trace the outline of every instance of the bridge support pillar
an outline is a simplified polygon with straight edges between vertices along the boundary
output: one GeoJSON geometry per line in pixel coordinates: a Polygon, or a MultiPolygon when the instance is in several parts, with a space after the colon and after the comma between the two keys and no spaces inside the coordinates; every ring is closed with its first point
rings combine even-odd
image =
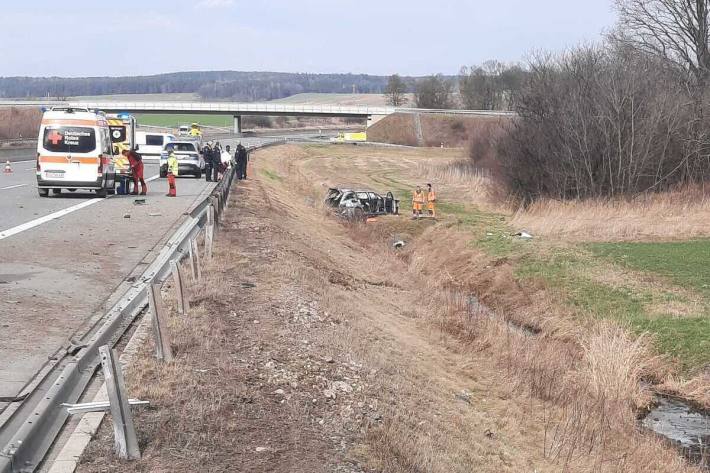
{"type": "Polygon", "coordinates": [[[367,128],[371,127],[373,125],[386,117],[388,115],[368,115],[367,120],[367,128]]]}
{"type": "Polygon", "coordinates": [[[233,133],[236,135],[241,137],[242,131],[242,116],[240,115],[234,115],[234,124],[233,133]]]}

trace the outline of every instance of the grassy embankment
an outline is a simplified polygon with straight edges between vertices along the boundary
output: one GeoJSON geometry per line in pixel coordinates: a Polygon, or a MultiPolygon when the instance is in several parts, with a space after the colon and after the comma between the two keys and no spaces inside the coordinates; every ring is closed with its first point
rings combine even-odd
{"type": "MultiPolygon", "coordinates": [[[[699,238],[687,240],[659,241],[653,230],[640,228],[639,233],[647,236],[638,236],[632,241],[619,241],[616,234],[609,235],[609,241],[604,241],[603,235],[596,234],[593,241],[586,241],[583,234],[568,239],[561,235],[536,235],[532,241],[524,241],[510,236],[523,228],[515,226],[519,216],[499,205],[479,205],[477,197],[446,195],[437,208],[443,220],[448,219],[471,234],[469,245],[484,252],[492,258],[503,259],[514,267],[514,276],[520,283],[543,287],[575,317],[614,320],[629,328],[636,334],[651,333],[658,352],[675,360],[685,376],[695,374],[710,364],[710,240],[699,238]]],[[[375,185],[397,191],[402,201],[403,212],[410,212],[412,183],[395,171],[369,175],[375,185]]],[[[428,163],[421,180],[432,180],[444,187],[452,179],[459,184],[466,181],[466,175],[455,180],[456,170],[448,163],[428,163]]],[[[471,186],[481,188],[479,176],[470,176],[471,186]]],[[[675,218],[678,213],[666,208],[667,214],[675,218]]],[[[310,152],[316,154],[324,150],[313,146],[310,152]]],[[[600,221],[595,224],[603,228],[608,222],[600,221]]],[[[688,215],[686,221],[699,216],[688,215]]],[[[663,222],[655,221],[655,225],[662,226],[663,222]]]]}

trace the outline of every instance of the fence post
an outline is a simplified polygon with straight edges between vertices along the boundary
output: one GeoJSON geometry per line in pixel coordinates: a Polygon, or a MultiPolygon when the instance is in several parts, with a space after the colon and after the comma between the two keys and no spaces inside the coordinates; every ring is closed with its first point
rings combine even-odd
{"type": "Polygon", "coordinates": [[[139,460],[141,456],[127,394],[122,371],[115,351],[104,345],[99,348],[103,372],[108,394],[111,414],[113,419],[115,450],[120,459],[139,460]]]}
{"type": "Polygon", "coordinates": [[[187,296],[183,280],[182,267],[174,260],[170,262],[171,270],[176,291],[176,295],[178,308],[178,312],[182,315],[187,315],[189,308],[189,299],[187,296]]]}
{"type": "Polygon", "coordinates": [[[198,282],[201,278],[201,274],[200,261],[198,249],[196,239],[192,239],[190,243],[189,252],[190,261],[193,280],[194,282],[198,282]]]}
{"type": "Polygon", "coordinates": [[[215,225],[215,209],[214,205],[209,205],[207,213],[207,223],[205,229],[205,258],[207,261],[211,260],[212,256],[215,225]]]}
{"type": "Polygon", "coordinates": [[[165,313],[162,302],[161,289],[161,285],[152,281],[148,286],[149,301],[152,315],[152,320],[156,349],[156,357],[160,360],[167,362],[173,361],[173,356],[170,341],[169,331],[167,329],[165,313]]]}

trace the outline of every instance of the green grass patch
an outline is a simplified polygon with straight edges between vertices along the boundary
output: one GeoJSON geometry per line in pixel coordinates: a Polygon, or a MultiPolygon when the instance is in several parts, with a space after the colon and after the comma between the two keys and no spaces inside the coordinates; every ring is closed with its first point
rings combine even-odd
{"type": "Polygon", "coordinates": [[[264,176],[271,180],[281,182],[283,181],[283,177],[282,177],[274,171],[269,169],[262,169],[261,171],[264,176]]]}
{"type": "Polygon", "coordinates": [[[665,278],[680,286],[695,289],[710,297],[710,240],[692,240],[694,241],[655,243],[600,243],[586,245],[596,255],[628,268],[660,275],[665,278]]]}
{"type": "MultiPolygon", "coordinates": [[[[621,284],[613,285],[593,280],[592,272],[614,271],[607,258],[637,269],[649,272],[651,268],[661,267],[667,270],[663,273],[683,288],[693,288],[698,286],[695,280],[687,279],[688,268],[678,268],[666,254],[660,257],[653,252],[638,260],[629,257],[630,251],[622,251],[620,247],[640,244],[594,244],[595,250],[603,247],[604,251],[586,251],[591,245],[556,250],[551,254],[530,254],[523,258],[516,272],[516,278],[541,280],[580,316],[612,319],[630,327],[637,335],[646,332],[654,335],[658,351],[678,358],[684,372],[691,372],[710,363],[710,318],[707,313],[707,308],[701,309],[701,313],[680,317],[669,314],[659,314],[652,309],[666,302],[687,302],[686,298],[678,292],[677,286],[661,287],[634,287],[621,284]],[[655,261],[656,265],[644,264],[640,261],[655,261]],[[682,274],[674,278],[670,274],[682,274]],[[634,266],[628,263],[635,260],[634,266]]],[[[644,251],[652,247],[647,246],[644,251]]]]}
{"type": "Polygon", "coordinates": [[[176,128],[180,125],[188,125],[192,123],[198,123],[202,125],[220,127],[233,127],[233,117],[225,115],[211,115],[207,114],[203,115],[195,114],[140,114],[136,116],[139,125],[144,125],[157,126],[171,128],[176,128]]]}

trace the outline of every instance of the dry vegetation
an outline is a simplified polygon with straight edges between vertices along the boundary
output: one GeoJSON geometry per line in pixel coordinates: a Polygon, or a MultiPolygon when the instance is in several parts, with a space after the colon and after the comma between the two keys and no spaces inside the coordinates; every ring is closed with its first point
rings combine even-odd
{"type": "MultiPolygon", "coordinates": [[[[435,181],[443,201],[480,201],[487,177],[455,164],[463,157],[463,150],[400,150],[354,147],[281,147],[260,151],[254,158],[256,180],[239,187],[218,235],[217,256],[205,269],[206,279],[194,291],[190,318],[171,317],[178,361],[165,367],[150,359],[150,347],[128,378],[133,396],[152,400],[154,407],[137,415],[144,459],[127,465],[110,459],[110,429],[105,426],[79,471],[170,471],[507,472],[693,472],[673,449],[636,426],[636,411],[650,402],[650,393],[638,381],[666,379],[669,368],[655,356],[648,337],[635,337],[616,323],[574,319],[543,287],[523,286],[513,277],[513,261],[484,253],[471,242],[470,231],[450,214],[438,223],[386,217],[366,225],[345,226],[329,215],[320,204],[324,188],[337,183],[398,191],[426,180],[435,181]],[[390,245],[395,236],[410,242],[403,251],[394,252],[390,245]],[[474,182],[476,191],[463,192],[474,182]]],[[[496,200],[489,192],[481,203],[492,208],[496,200]]]]}
{"type": "Polygon", "coordinates": [[[654,238],[668,240],[706,237],[710,236],[710,200],[702,189],[686,189],[657,194],[645,195],[632,200],[622,198],[614,199],[595,199],[579,201],[562,201],[543,199],[516,211],[511,221],[517,227],[527,229],[535,234],[564,239],[587,241],[633,240],[654,238]]]}
{"type": "Polygon", "coordinates": [[[16,139],[21,137],[34,139],[38,131],[42,113],[39,109],[31,109],[10,107],[12,108],[0,108],[0,139],[16,139]]]}
{"type": "Polygon", "coordinates": [[[368,137],[369,141],[410,146],[441,147],[442,142],[446,148],[455,148],[466,147],[473,143],[476,147],[478,153],[485,146],[485,152],[481,152],[482,157],[489,158],[488,151],[492,145],[486,140],[490,140],[492,129],[499,128],[507,119],[495,117],[478,117],[447,115],[423,114],[419,116],[422,134],[420,138],[417,133],[416,118],[415,114],[393,114],[383,119],[368,129],[368,137]]]}

